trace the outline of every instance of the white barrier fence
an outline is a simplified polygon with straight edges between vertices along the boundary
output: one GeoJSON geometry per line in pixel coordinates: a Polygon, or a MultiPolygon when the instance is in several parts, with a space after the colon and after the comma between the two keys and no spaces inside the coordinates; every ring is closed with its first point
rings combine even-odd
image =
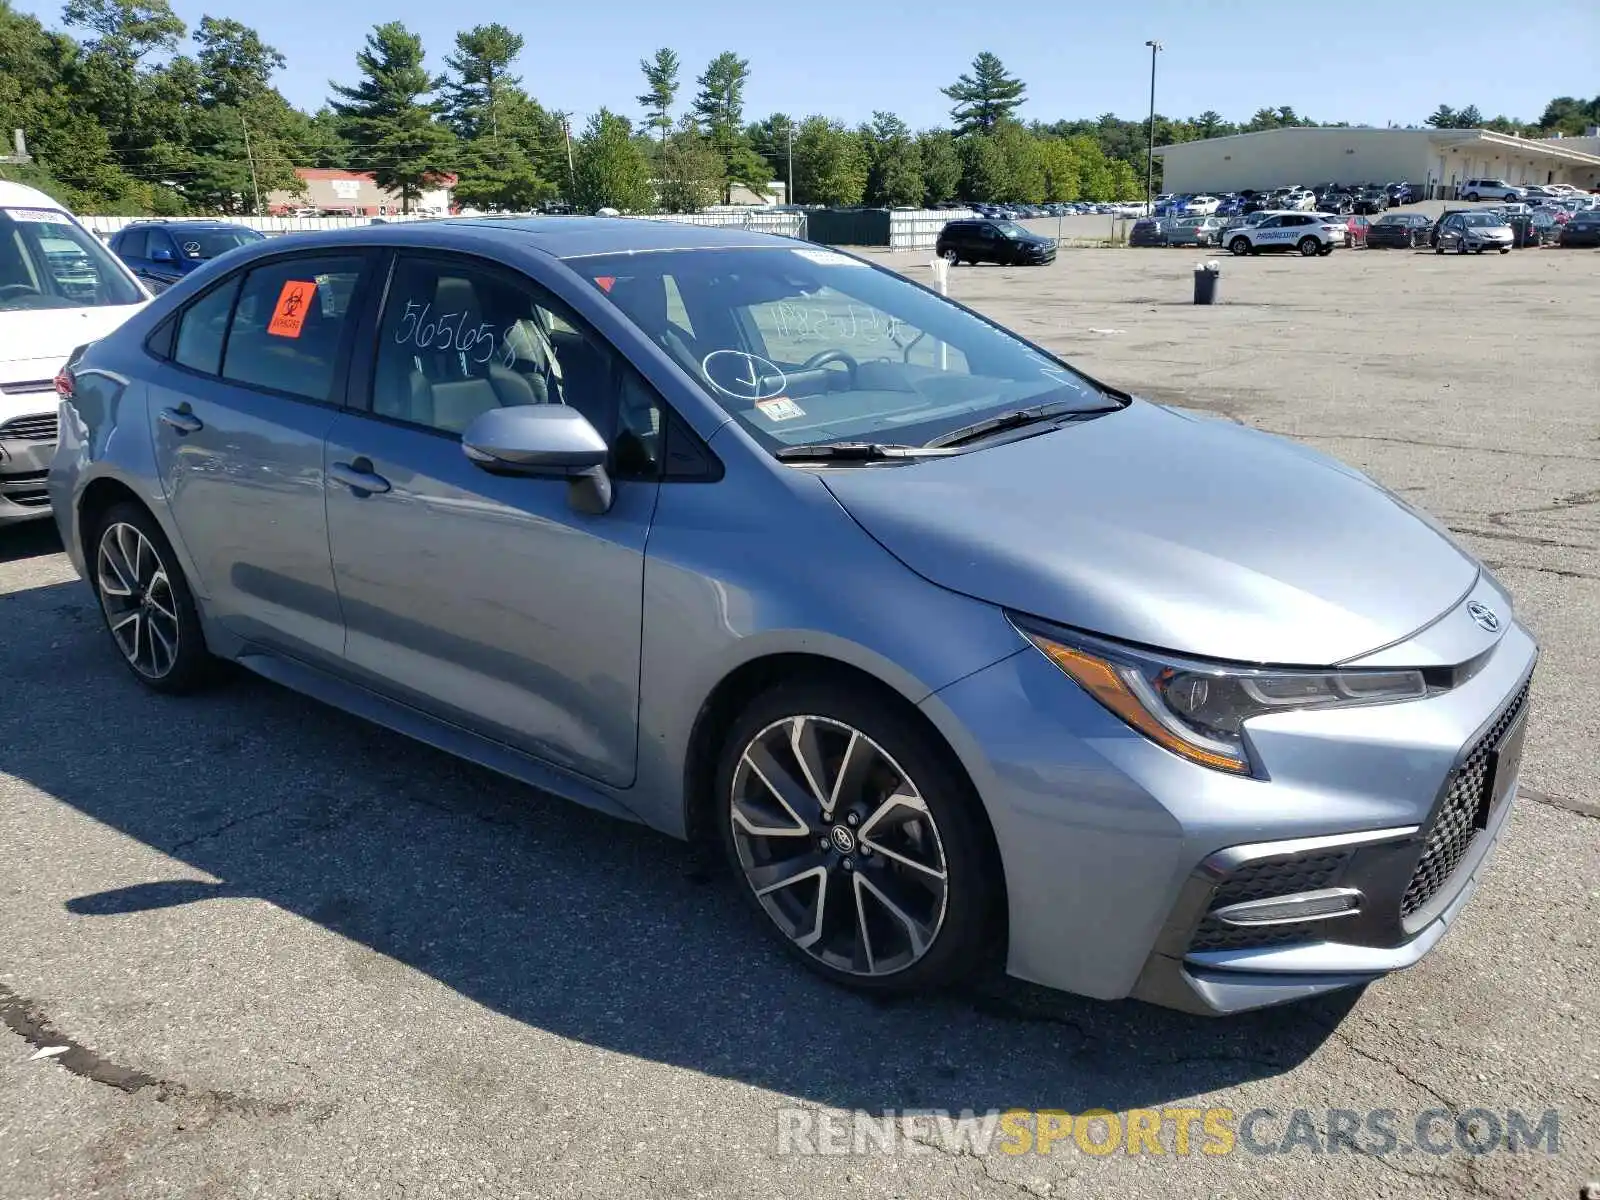
{"type": "Polygon", "coordinates": [[[973,217],[973,213],[968,210],[895,210],[890,212],[890,250],[910,250],[933,249],[939,233],[948,221],[973,217]]]}
{"type": "MultiPolygon", "coordinates": [[[[805,215],[797,212],[766,212],[759,209],[729,210],[689,214],[642,214],[633,219],[647,219],[705,226],[738,228],[802,238],[805,233],[805,215]]],[[[394,215],[376,218],[366,216],[320,217],[225,216],[204,218],[248,227],[270,235],[363,227],[377,220],[388,224],[433,219],[428,217],[394,215]]],[[[152,218],[87,215],[79,218],[85,226],[104,237],[109,237],[135,221],[148,221],[152,218]]]]}

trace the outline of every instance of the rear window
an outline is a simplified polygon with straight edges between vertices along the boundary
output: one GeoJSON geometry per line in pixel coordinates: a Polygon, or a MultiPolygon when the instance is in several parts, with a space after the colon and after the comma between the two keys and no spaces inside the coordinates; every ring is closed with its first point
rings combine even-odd
{"type": "Polygon", "coordinates": [[[264,235],[254,230],[242,227],[236,229],[174,230],[175,240],[183,257],[192,260],[209,260],[239,246],[263,240],[264,235]]]}
{"type": "Polygon", "coordinates": [[[145,298],[98,238],[81,227],[62,211],[48,208],[0,207],[0,311],[40,310],[137,304],[145,298]]]}

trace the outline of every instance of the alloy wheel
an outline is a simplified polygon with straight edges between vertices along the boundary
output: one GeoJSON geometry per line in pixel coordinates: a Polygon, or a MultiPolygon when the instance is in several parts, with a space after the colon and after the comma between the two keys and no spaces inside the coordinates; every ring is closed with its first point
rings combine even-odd
{"type": "Polygon", "coordinates": [[[733,773],[729,814],[733,842],[744,877],[764,910],[793,945],[828,967],[856,976],[881,977],[904,971],[923,958],[936,941],[944,921],[948,894],[948,865],[936,821],[916,784],[884,749],[861,731],[833,718],[798,714],[773,722],[751,737],[733,773]]]}
{"type": "Polygon", "coordinates": [[[110,630],[125,659],[141,675],[154,681],[166,678],[177,662],[179,643],[178,607],[167,568],[149,539],[132,524],[118,522],[108,525],[101,536],[96,555],[96,585],[110,630]]]}

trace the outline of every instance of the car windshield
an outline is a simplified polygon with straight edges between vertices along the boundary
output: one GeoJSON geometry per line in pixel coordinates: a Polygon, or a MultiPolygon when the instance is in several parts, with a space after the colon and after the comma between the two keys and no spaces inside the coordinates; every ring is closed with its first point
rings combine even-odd
{"type": "Polygon", "coordinates": [[[594,283],[641,331],[675,360],[705,392],[769,450],[837,440],[919,445],[985,418],[1043,404],[1090,412],[1123,403],[1051,356],[936,294],[885,270],[819,247],[690,250],[587,256],[567,263],[594,283]]]}
{"type": "Polygon", "coordinates": [[[177,231],[176,240],[185,258],[196,260],[209,260],[239,246],[265,239],[263,234],[247,228],[221,230],[177,231]]]}
{"type": "Polygon", "coordinates": [[[996,228],[1004,235],[1015,238],[1021,238],[1030,236],[1027,230],[1011,221],[1002,220],[994,223],[996,228]]]}
{"type": "Polygon", "coordinates": [[[1499,214],[1493,215],[1486,213],[1472,213],[1463,215],[1462,220],[1464,224],[1474,227],[1491,227],[1504,225],[1506,221],[1505,216],[1499,214]]]}
{"type": "Polygon", "coordinates": [[[144,298],[101,242],[57,209],[9,207],[0,209],[0,311],[90,307],[136,304],[144,298]]]}

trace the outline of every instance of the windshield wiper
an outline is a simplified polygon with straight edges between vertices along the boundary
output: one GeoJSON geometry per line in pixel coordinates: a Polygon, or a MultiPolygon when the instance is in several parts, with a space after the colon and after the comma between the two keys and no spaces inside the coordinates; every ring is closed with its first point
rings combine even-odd
{"type": "Polygon", "coordinates": [[[786,461],[865,461],[938,457],[945,457],[954,452],[934,448],[895,444],[841,441],[837,442],[784,447],[774,452],[777,458],[786,461]]]}
{"type": "Polygon", "coordinates": [[[1085,415],[1115,411],[1115,407],[1085,409],[1071,403],[1055,402],[1012,410],[942,434],[925,444],[930,448],[943,448],[963,446],[991,434],[1071,415],[1085,415]]]}

